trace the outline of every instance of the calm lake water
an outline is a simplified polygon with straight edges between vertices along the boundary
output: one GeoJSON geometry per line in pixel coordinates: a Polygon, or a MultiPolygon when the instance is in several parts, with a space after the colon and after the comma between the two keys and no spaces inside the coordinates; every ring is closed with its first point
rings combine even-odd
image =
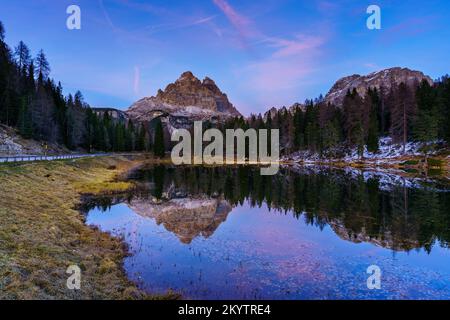
{"type": "Polygon", "coordinates": [[[448,186],[404,179],[391,175],[312,168],[285,168],[275,177],[262,177],[258,168],[244,167],[237,168],[171,167],[146,167],[129,176],[138,183],[139,189],[132,194],[91,199],[86,204],[87,223],[125,239],[131,254],[124,260],[124,267],[129,278],[149,293],[164,293],[171,289],[182,294],[186,299],[450,299],[450,196],[448,186]],[[367,267],[375,265],[381,269],[381,290],[370,290],[367,286],[367,267]]]}

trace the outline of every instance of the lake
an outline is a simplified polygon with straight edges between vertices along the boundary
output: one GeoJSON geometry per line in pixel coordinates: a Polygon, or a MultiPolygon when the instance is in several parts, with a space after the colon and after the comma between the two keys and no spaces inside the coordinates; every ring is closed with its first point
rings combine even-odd
{"type": "Polygon", "coordinates": [[[135,181],[138,187],[133,193],[110,197],[89,198],[82,210],[86,215],[86,223],[123,238],[128,246],[130,254],[124,261],[124,268],[128,277],[149,293],[164,293],[172,289],[187,299],[450,299],[450,188],[444,183],[432,182],[421,179],[408,179],[386,173],[311,167],[283,167],[277,176],[261,176],[258,167],[188,167],[146,166],[130,174],[129,179],[135,181]],[[366,272],[371,265],[381,269],[380,289],[368,289],[368,278],[373,274],[366,272]]]}

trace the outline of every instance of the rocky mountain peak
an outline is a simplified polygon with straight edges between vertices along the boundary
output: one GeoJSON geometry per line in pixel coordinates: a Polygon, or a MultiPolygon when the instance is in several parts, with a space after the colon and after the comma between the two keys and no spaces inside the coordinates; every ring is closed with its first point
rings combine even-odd
{"type": "Polygon", "coordinates": [[[147,121],[160,112],[166,113],[170,115],[181,115],[192,118],[202,118],[202,119],[214,117],[221,119],[231,117],[242,116],[228,99],[227,95],[222,92],[211,78],[207,77],[201,82],[191,71],[186,71],[173,83],[169,84],[164,90],[158,90],[156,97],[143,98],[131,106],[127,113],[132,118],[147,121]]]}
{"type": "Polygon", "coordinates": [[[335,83],[325,98],[325,101],[333,104],[337,106],[341,106],[345,96],[349,90],[357,89],[356,90],[360,96],[364,96],[369,88],[376,88],[378,89],[383,88],[383,90],[389,91],[393,85],[398,85],[402,82],[406,84],[411,85],[416,82],[427,81],[431,84],[433,83],[432,79],[419,71],[415,71],[405,68],[395,67],[371,73],[367,75],[363,76],[356,74],[342,78],[335,83]]]}
{"type": "Polygon", "coordinates": [[[200,83],[200,80],[194,76],[192,72],[191,71],[187,71],[183,73],[182,73],[180,77],[176,80],[176,83],[185,83],[189,82],[200,83]]]}
{"type": "Polygon", "coordinates": [[[206,78],[203,81],[203,85],[210,86],[216,86],[215,81],[208,77],[204,77],[206,78]]]}

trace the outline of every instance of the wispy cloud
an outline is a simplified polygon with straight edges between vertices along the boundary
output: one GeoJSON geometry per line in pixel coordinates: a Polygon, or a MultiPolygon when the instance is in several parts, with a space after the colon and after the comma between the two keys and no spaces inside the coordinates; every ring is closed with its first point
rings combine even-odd
{"type": "Polygon", "coordinates": [[[104,0],[98,0],[99,6],[105,19],[106,23],[114,33],[123,38],[130,40],[150,42],[154,40],[150,37],[159,33],[166,32],[198,26],[205,24],[211,24],[213,20],[218,16],[216,15],[212,15],[201,17],[192,17],[184,15],[179,15],[172,11],[167,11],[166,9],[147,4],[137,3],[133,1],[125,0],[114,0],[121,5],[143,12],[147,12],[156,16],[162,16],[168,22],[144,26],[133,30],[128,30],[121,27],[114,23],[105,5],[104,0]]]}
{"type": "Polygon", "coordinates": [[[216,15],[214,15],[204,18],[199,19],[192,22],[191,25],[198,25],[206,23],[212,21],[214,18],[215,20],[216,15]]]}
{"type": "MultiPolygon", "coordinates": [[[[323,37],[299,35],[292,39],[269,38],[265,40],[267,46],[273,49],[273,53],[267,57],[250,64],[241,71],[240,75],[246,79],[245,82],[249,89],[253,91],[259,103],[276,103],[280,101],[280,96],[284,97],[284,102],[295,98],[299,94],[298,90],[302,83],[307,81],[309,75],[319,67],[318,62],[322,54],[322,47],[325,42],[323,37]]],[[[290,103],[294,103],[295,101],[290,100],[290,103]]]]}
{"type": "Polygon", "coordinates": [[[225,15],[231,23],[242,36],[247,37],[252,33],[250,25],[251,25],[251,21],[242,15],[237,12],[226,0],[213,0],[213,1],[225,15]]]}
{"type": "Polygon", "coordinates": [[[251,46],[250,39],[255,37],[259,37],[263,36],[256,29],[252,20],[241,14],[235,9],[225,0],[213,0],[214,4],[220,9],[237,32],[241,46],[248,50],[249,50],[251,46]]]}
{"type": "Polygon", "coordinates": [[[298,35],[294,39],[272,38],[267,38],[265,41],[272,47],[276,48],[276,50],[273,54],[272,58],[284,58],[314,51],[324,43],[324,38],[316,36],[298,35]]]}
{"type": "MultiPolygon", "coordinates": [[[[252,62],[235,70],[236,76],[243,80],[242,84],[256,99],[259,105],[280,102],[280,96],[284,97],[284,101],[298,97],[298,87],[307,80],[307,76],[317,68],[319,60],[322,54],[322,49],[327,39],[323,36],[300,34],[289,37],[275,37],[266,35],[258,29],[252,20],[236,10],[225,0],[212,0],[223,13],[231,24],[237,31],[245,45],[245,49],[256,52],[258,57],[251,55],[252,62]]],[[[334,8],[331,4],[323,2],[322,6],[329,9],[334,8]]]]}

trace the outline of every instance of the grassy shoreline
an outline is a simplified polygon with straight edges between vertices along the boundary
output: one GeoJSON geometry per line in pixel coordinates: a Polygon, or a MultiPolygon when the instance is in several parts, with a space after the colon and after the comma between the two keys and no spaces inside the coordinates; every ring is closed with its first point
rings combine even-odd
{"type": "Polygon", "coordinates": [[[169,293],[165,296],[150,296],[141,291],[127,279],[121,264],[128,251],[121,240],[85,225],[83,215],[76,209],[80,203],[82,194],[116,193],[125,191],[133,187],[131,183],[117,181],[116,178],[145,161],[144,155],[131,158],[117,156],[100,158],[4,165],[0,165],[0,299],[152,299],[177,298],[175,294],[169,293]],[[69,275],[65,272],[70,265],[78,265],[82,271],[81,290],[74,291],[67,289],[66,282],[69,275]]]}

